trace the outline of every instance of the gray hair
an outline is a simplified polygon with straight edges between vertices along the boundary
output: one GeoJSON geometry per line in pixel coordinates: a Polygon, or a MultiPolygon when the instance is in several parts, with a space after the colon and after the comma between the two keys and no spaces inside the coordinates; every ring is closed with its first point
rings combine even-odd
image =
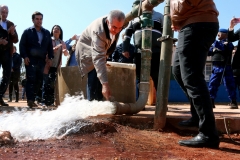
{"type": "Polygon", "coordinates": [[[8,11],[8,6],[6,5],[0,5],[0,12],[1,10],[1,9],[5,7],[5,9],[6,7],[8,11]]]}
{"type": "Polygon", "coordinates": [[[111,22],[112,22],[113,19],[116,19],[120,22],[125,20],[125,15],[122,11],[118,10],[114,10],[110,11],[110,12],[107,17],[108,21],[111,22]]]}

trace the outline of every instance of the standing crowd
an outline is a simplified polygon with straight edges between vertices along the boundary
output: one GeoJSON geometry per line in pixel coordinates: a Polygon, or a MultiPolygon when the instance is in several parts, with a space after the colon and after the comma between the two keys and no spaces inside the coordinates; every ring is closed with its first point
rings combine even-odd
{"type": "MultiPolygon", "coordinates": [[[[42,27],[43,14],[39,12],[34,12],[32,15],[32,19],[33,25],[25,30],[22,35],[20,41],[19,46],[20,56],[17,52],[16,47],[12,45],[19,41],[18,35],[16,31],[14,23],[8,20],[7,18],[9,10],[7,5],[1,5],[0,9],[1,13],[0,38],[1,61],[0,65],[2,66],[3,70],[3,74],[0,86],[0,106],[8,106],[8,104],[3,101],[3,96],[7,89],[8,86],[9,90],[9,98],[8,102],[12,102],[12,93],[14,87],[15,97],[16,98],[15,102],[19,102],[19,88],[18,84],[20,80],[20,72],[23,58],[26,72],[26,76],[22,81],[22,94],[21,98],[24,99],[26,92],[27,103],[28,107],[39,107],[35,102],[36,101],[44,108],[50,106],[54,106],[54,94],[57,70],[62,64],[62,55],[67,56],[70,60],[74,56],[75,58],[74,47],[70,47],[69,39],[66,43],[63,40],[63,31],[59,25],[54,25],[51,30],[51,32],[46,29],[42,27]],[[72,56],[68,55],[70,50],[71,55],[72,56]]],[[[75,34],[71,39],[77,41],[77,37],[75,34]]]]}
{"type": "MultiPolygon", "coordinates": [[[[240,49],[237,49],[233,58],[231,57],[233,48],[232,42],[236,41],[240,39],[240,31],[234,32],[234,27],[238,22],[236,18],[233,18],[230,23],[229,29],[219,29],[218,11],[213,0],[190,0],[187,2],[180,0],[171,0],[170,6],[171,10],[172,29],[179,32],[176,52],[173,58],[173,66],[172,71],[174,77],[183,91],[189,99],[192,117],[188,120],[180,122],[180,125],[189,127],[194,126],[199,127],[199,134],[192,139],[179,141],[180,145],[195,147],[210,147],[217,148],[220,143],[216,127],[213,109],[218,86],[223,82],[229,94],[231,108],[234,109],[238,108],[236,100],[236,84],[240,85],[240,53],[240,49]],[[206,60],[208,55],[213,56],[213,69],[209,85],[207,87],[204,75],[204,71],[206,60]],[[214,40],[218,34],[218,40],[214,40]]],[[[24,61],[26,70],[26,85],[25,85],[28,107],[37,107],[35,101],[36,97],[40,97],[39,103],[43,106],[50,106],[54,104],[54,93],[57,70],[61,65],[62,55],[69,56],[68,63],[72,65],[78,65],[82,76],[87,75],[87,98],[89,101],[96,100],[109,100],[111,96],[111,89],[108,82],[106,63],[107,59],[112,61],[136,63],[136,72],[137,78],[136,83],[139,83],[141,76],[141,21],[139,17],[130,22],[123,35],[123,43],[116,48],[125,20],[125,14],[119,10],[113,10],[106,16],[100,17],[92,22],[79,36],[74,35],[72,38],[65,42],[63,40],[63,31],[59,25],[53,25],[51,32],[42,27],[43,14],[35,11],[32,15],[33,26],[25,29],[21,37],[19,46],[20,54],[24,61]],[[134,35],[134,47],[130,43],[131,35],[134,35]],[[72,40],[78,41],[74,45],[70,46],[72,40]]],[[[0,63],[3,68],[3,77],[0,86],[0,105],[7,106],[2,97],[6,90],[11,76],[11,72],[15,72],[12,63],[13,43],[18,43],[18,36],[13,23],[6,19],[8,14],[8,7],[3,5],[0,7],[1,13],[1,24],[0,28],[1,34],[0,44],[1,54],[0,63]]],[[[154,24],[152,31],[152,54],[150,75],[153,79],[155,88],[157,89],[160,59],[161,43],[156,40],[162,36],[163,16],[160,12],[153,11],[152,19],[154,24]]],[[[138,94],[138,87],[136,91],[138,94]]]]}

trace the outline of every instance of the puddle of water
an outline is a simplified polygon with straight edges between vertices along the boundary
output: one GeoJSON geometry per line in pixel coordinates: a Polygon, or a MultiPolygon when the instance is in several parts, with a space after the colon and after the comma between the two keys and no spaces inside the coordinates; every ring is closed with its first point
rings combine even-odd
{"type": "Polygon", "coordinates": [[[67,95],[64,100],[60,106],[56,110],[46,111],[42,111],[38,110],[29,112],[25,110],[17,110],[10,113],[2,113],[0,116],[0,131],[10,131],[13,138],[19,141],[26,141],[39,139],[58,138],[70,132],[77,132],[82,126],[86,125],[86,122],[81,122],[76,125],[73,125],[76,120],[80,120],[92,116],[107,114],[114,114],[114,107],[111,102],[107,101],[94,101],[90,102],[86,100],[81,96],[75,96],[71,97],[67,95]],[[68,128],[63,133],[63,128],[68,128]]]}

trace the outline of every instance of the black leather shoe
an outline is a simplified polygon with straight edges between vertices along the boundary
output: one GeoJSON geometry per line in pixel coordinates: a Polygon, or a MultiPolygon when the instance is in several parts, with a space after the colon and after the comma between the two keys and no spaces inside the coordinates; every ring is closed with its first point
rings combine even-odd
{"type": "Polygon", "coordinates": [[[30,99],[27,103],[27,104],[29,107],[30,108],[37,107],[39,106],[32,101],[30,99]]]}
{"type": "Polygon", "coordinates": [[[0,99],[0,105],[3,106],[10,106],[8,104],[3,101],[3,99],[0,99]]]}
{"type": "Polygon", "coordinates": [[[219,148],[219,143],[220,143],[218,138],[214,139],[210,139],[210,138],[205,136],[202,134],[198,134],[197,136],[191,139],[187,140],[182,140],[178,142],[181,146],[196,147],[200,147],[215,148],[219,148]]]}
{"type": "Polygon", "coordinates": [[[193,120],[191,117],[190,119],[179,122],[179,125],[185,127],[199,127],[199,121],[193,120]]]}
{"type": "Polygon", "coordinates": [[[237,100],[232,100],[230,104],[230,109],[238,109],[238,105],[236,101],[237,100]]]}

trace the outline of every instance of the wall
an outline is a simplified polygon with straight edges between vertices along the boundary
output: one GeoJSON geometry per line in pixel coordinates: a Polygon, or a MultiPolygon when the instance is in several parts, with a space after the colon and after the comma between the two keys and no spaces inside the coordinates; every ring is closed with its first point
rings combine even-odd
{"type": "MultiPolygon", "coordinates": [[[[169,102],[188,102],[188,101],[185,95],[182,90],[178,84],[175,80],[171,80],[170,82],[169,95],[169,99],[168,97],[169,102]]],[[[217,95],[217,99],[216,97],[215,102],[230,102],[230,99],[229,101],[228,96],[227,91],[226,91],[224,86],[222,84],[219,88],[217,95]]],[[[208,81],[206,84],[208,85],[208,81]]],[[[238,100],[240,99],[239,97],[238,100]]]]}

